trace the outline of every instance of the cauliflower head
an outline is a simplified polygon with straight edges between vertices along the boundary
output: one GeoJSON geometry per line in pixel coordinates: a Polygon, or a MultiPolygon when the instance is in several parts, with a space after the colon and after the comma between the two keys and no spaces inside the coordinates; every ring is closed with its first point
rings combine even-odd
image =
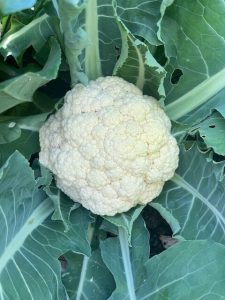
{"type": "Polygon", "coordinates": [[[145,205],[159,195],[165,182],[171,178],[178,165],[178,157],[179,151],[175,138],[170,134],[171,122],[155,99],[145,95],[135,86],[118,77],[110,76],[91,81],[88,86],[78,84],[66,94],[63,107],[50,117],[40,130],[40,143],[41,147],[40,162],[55,174],[58,187],[73,200],[80,203],[95,214],[112,216],[126,211],[138,204],[145,205]]]}

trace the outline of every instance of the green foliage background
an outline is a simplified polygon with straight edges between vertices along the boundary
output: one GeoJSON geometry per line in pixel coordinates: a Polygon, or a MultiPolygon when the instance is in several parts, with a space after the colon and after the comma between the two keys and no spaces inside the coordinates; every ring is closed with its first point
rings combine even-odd
{"type": "Polygon", "coordinates": [[[65,0],[0,1],[1,28],[0,51],[0,276],[0,300],[96,299],[133,300],[225,299],[225,185],[224,181],[225,129],[224,97],[225,93],[225,2],[221,0],[201,0],[197,1],[167,0],[146,1],[136,0],[89,0],[81,1],[65,0]],[[63,95],[78,82],[87,84],[89,80],[105,75],[117,75],[137,85],[146,94],[156,97],[173,121],[172,133],[176,137],[180,147],[180,163],[175,175],[165,186],[161,195],[150,204],[153,210],[158,212],[171,228],[173,246],[155,256],[149,257],[151,233],[149,223],[153,218],[148,209],[140,206],[114,217],[101,218],[92,214],[71,200],[56,188],[52,174],[38,163],[39,142],[38,131],[49,115],[55,112],[63,103],[63,95]]]}

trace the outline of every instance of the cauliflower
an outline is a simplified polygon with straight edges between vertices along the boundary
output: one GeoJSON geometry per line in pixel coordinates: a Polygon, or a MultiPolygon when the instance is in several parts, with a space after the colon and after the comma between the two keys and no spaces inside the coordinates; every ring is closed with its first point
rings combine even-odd
{"type": "Polygon", "coordinates": [[[88,86],[78,84],[66,94],[64,106],[48,119],[40,131],[40,143],[41,147],[40,162],[55,174],[58,187],[73,200],[80,203],[95,214],[112,216],[126,211],[138,204],[144,205],[158,196],[163,188],[164,182],[170,179],[178,165],[178,148],[175,138],[170,134],[171,125],[170,121],[155,99],[145,95],[135,86],[118,77],[109,76],[104,78],[99,78],[95,81],[91,81],[88,86]]]}

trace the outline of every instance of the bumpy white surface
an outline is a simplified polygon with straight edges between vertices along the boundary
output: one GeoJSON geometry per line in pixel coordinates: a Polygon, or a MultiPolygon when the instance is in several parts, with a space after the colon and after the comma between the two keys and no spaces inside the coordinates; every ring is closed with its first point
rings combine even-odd
{"type": "Polygon", "coordinates": [[[178,147],[176,141],[170,132],[171,124],[169,119],[153,97],[144,96],[138,88],[118,77],[104,77],[91,82],[87,87],[79,84],[66,94],[64,106],[54,115],[52,115],[40,130],[40,141],[41,147],[40,162],[51,170],[56,176],[57,186],[73,200],[79,202],[86,208],[99,215],[112,215],[126,211],[138,204],[146,204],[159,195],[165,182],[171,178],[178,165],[178,147]]]}

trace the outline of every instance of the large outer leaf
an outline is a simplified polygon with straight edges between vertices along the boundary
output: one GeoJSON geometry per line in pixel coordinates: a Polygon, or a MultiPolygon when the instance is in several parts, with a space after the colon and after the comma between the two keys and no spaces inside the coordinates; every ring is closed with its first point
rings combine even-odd
{"type": "Polygon", "coordinates": [[[77,254],[71,252],[66,254],[65,256],[68,266],[64,274],[62,274],[64,284],[67,290],[71,300],[82,300],[96,298],[94,299],[103,300],[108,299],[112,292],[115,287],[114,281],[111,274],[103,262],[101,256],[99,248],[98,250],[93,251],[90,257],[77,254]]]}
{"type": "Polygon", "coordinates": [[[51,19],[46,13],[38,18],[35,19],[31,22],[16,32],[9,35],[0,42],[0,53],[5,57],[11,55],[17,59],[28,47],[32,46],[38,52],[43,46],[51,35],[55,34],[52,27],[51,19]]]}
{"type": "Polygon", "coordinates": [[[21,118],[8,116],[0,116],[0,144],[4,144],[12,142],[20,137],[23,130],[29,131],[32,132],[38,132],[40,128],[43,124],[46,119],[48,114],[46,113],[42,113],[44,114],[33,115],[26,117],[21,118]]]}
{"type": "Polygon", "coordinates": [[[36,115],[32,115],[27,117],[19,118],[8,116],[0,116],[0,167],[15,150],[19,150],[25,157],[29,159],[31,155],[38,152],[40,147],[39,144],[39,135],[38,131],[41,125],[43,124],[47,117],[47,113],[36,115]]]}
{"type": "Polygon", "coordinates": [[[116,283],[116,288],[115,290],[109,299],[114,300],[120,299],[135,300],[136,298],[136,290],[143,282],[145,274],[145,270],[144,265],[147,260],[149,256],[149,241],[148,232],[141,217],[139,217],[134,223],[131,244],[132,247],[129,247],[128,236],[126,230],[123,228],[119,228],[119,237],[113,238],[109,238],[101,243],[101,252],[103,260],[113,275],[116,283]]]}
{"type": "Polygon", "coordinates": [[[122,49],[120,57],[116,64],[114,70],[114,74],[121,77],[126,80],[136,85],[145,94],[151,95],[157,98],[160,98],[160,96],[165,96],[165,92],[163,86],[163,81],[166,74],[164,69],[154,58],[150,52],[148,46],[135,37],[123,24],[119,19],[118,23],[121,34],[122,40],[122,49]]]}
{"type": "Polygon", "coordinates": [[[179,242],[160,254],[148,259],[149,250],[148,243],[148,235],[140,217],[135,223],[132,241],[132,246],[129,250],[127,239],[124,235],[124,232],[120,233],[119,238],[110,238],[101,243],[101,247],[103,259],[109,269],[112,273],[116,282],[116,288],[109,299],[134,300],[154,300],[169,299],[174,300],[193,299],[225,299],[224,291],[225,289],[225,266],[223,262],[225,259],[225,246],[209,241],[185,241],[179,242]]]}
{"type": "Polygon", "coordinates": [[[215,152],[220,155],[225,155],[225,120],[220,114],[215,112],[209,117],[199,124],[193,128],[191,129],[191,133],[198,131],[200,135],[208,147],[213,148],[214,152],[215,152]]]}
{"type": "MultiPolygon", "coordinates": [[[[189,113],[184,117],[185,123],[192,125],[197,121],[195,120],[201,119],[206,116],[208,116],[212,113],[212,109],[213,109],[217,110],[225,119],[225,108],[224,103],[225,93],[225,89],[222,89],[215,95],[202,105],[189,113]]],[[[218,78],[218,81],[222,82],[220,81],[225,77],[220,77],[222,78],[218,78]]],[[[195,99],[196,99],[196,97],[192,98],[195,99]]]]}
{"type": "Polygon", "coordinates": [[[118,228],[121,227],[125,230],[128,236],[128,240],[130,244],[132,233],[132,231],[134,223],[141,213],[144,207],[139,205],[129,210],[128,212],[117,214],[114,216],[113,217],[109,216],[104,216],[104,219],[108,221],[118,227],[118,228]]]}
{"type": "Polygon", "coordinates": [[[225,266],[223,262],[225,261],[225,247],[219,244],[207,241],[186,241],[178,243],[159,255],[153,257],[146,263],[147,275],[145,282],[138,290],[136,299],[141,300],[159,300],[163,299],[174,300],[195,300],[199,299],[218,300],[225,299],[225,266]]]}
{"type": "Polygon", "coordinates": [[[24,74],[0,83],[0,113],[8,109],[24,102],[32,101],[33,94],[39,87],[45,84],[51,80],[56,78],[61,61],[61,51],[58,43],[56,39],[52,38],[50,42],[51,49],[46,63],[42,70],[38,72],[27,72],[24,74]]]}
{"type": "Polygon", "coordinates": [[[38,132],[34,131],[26,130],[22,130],[21,134],[19,138],[9,143],[3,144],[1,144],[0,149],[0,166],[2,166],[10,155],[16,150],[20,151],[28,160],[32,154],[37,153],[40,149],[39,140],[39,136],[38,132]]]}
{"type": "Polygon", "coordinates": [[[0,220],[1,232],[0,255],[0,300],[28,299],[67,299],[66,293],[60,279],[60,265],[57,258],[65,252],[72,250],[79,253],[90,254],[90,249],[86,235],[88,225],[90,221],[89,214],[85,209],[78,209],[71,214],[71,224],[70,229],[65,234],[62,222],[54,222],[48,219],[44,220],[53,212],[54,207],[52,202],[40,188],[34,178],[33,172],[28,165],[28,162],[16,151],[9,159],[0,171],[0,187],[1,191],[0,200],[0,220]]]}
{"type": "Polygon", "coordinates": [[[72,85],[79,81],[85,84],[91,79],[95,79],[102,75],[111,75],[118,56],[121,50],[121,39],[115,16],[115,8],[117,11],[118,15],[124,23],[133,33],[143,37],[150,42],[157,44],[158,42],[156,35],[157,22],[160,16],[160,1],[135,1],[91,0],[81,1],[59,0],[59,10],[61,25],[63,31],[67,58],[70,68],[72,85]],[[152,14],[156,17],[151,18],[152,14]]]}
{"type": "MultiPolygon", "coordinates": [[[[167,66],[168,75],[165,86],[167,96],[166,100],[168,104],[185,94],[199,84],[224,68],[225,64],[224,54],[225,48],[225,4],[223,0],[217,0],[213,1],[207,0],[202,0],[198,1],[192,0],[189,1],[176,0],[172,1],[164,1],[164,5],[168,6],[164,11],[162,8],[162,19],[160,23],[160,28],[159,35],[165,45],[166,54],[169,59],[167,66]],[[177,69],[182,71],[182,75],[178,83],[170,81],[173,73],[177,69]]],[[[201,110],[199,113],[195,112],[195,121],[204,118],[201,110]]],[[[211,102],[211,106],[204,113],[209,115],[209,109],[214,108],[215,102],[211,102]]],[[[196,94],[196,102],[198,98],[196,94]]]]}
{"type": "Polygon", "coordinates": [[[179,166],[174,176],[171,181],[167,182],[161,194],[151,205],[157,209],[165,217],[169,223],[174,222],[167,214],[164,214],[163,209],[170,212],[172,217],[179,222],[181,228],[179,234],[183,236],[186,239],[208,239],[210,238],[217,242],[225,244],[225,203],[224,199],[225,191],[225,186],[223,180],[221,182],[224,164],[216,164],[212,161],[207,161],[207,157],[201,153],[199,151],[195,145],[191,150],[187,151],[181,149],[179,166]]]}
{"type": "Polygon", "coordinates": [[[149,0],[145,1],[139,0],[115,0],[114,3],[117,14],[123,22],[132,33],[134,35],[140,36],[150,43],[154,45],[160,44],[157,35],[158,28],[157,23],[160,18],[160,7],[162,0],[149,0]]]}

